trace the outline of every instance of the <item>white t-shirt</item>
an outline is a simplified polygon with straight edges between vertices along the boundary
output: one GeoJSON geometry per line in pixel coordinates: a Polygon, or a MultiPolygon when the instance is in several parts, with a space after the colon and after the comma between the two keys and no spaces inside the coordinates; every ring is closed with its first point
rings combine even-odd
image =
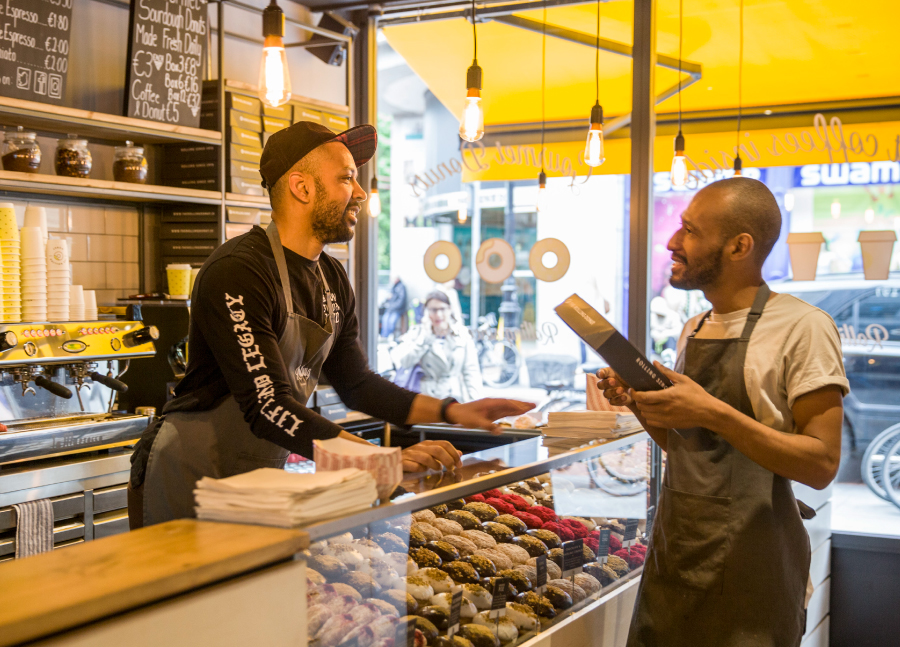
{"type": "MultiPolygon", "coordinates": [[[[750,337],[744,369],[744,377],[747,391],[756,419],[767,426],[783,432],[796,433],[791,407],[798,397],[829,385],[839,385],[845,396],[849,391],[849,383],[845,375],[840,337],[835,323],[827,313],[791,295],[777,294],[768,301],[750,337]]],[[[751,308],[722,315],[712,314],[697,334],[696,339],[727,339],[740,337],[751,308]]],[[[679,357],[684,352],[688,338],[702,318],[702,314],[689,320],[685,325],[677,346],[679,357]]]]}

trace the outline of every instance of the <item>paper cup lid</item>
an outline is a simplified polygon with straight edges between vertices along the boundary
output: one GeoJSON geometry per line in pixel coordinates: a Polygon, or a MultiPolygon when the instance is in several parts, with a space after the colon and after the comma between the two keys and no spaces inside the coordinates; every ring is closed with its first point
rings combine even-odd
{"type": "Polygon", "coordinates": [[[185,270],[189,271],[192,269],[190,264],[168,264],[166,267],[167,270],[185,270]]]}
{"type": "Polygon", "coordinates": [[[865,242],[893,242],[897,240],[896,232],[892,230],[877,230],[875,231],[860,231],[858,238],[858,242],[862,243],[865,242]]]}
{"type": "Polygon", "coordinates": [[[821,243],[825,242],[825,238],[821,232],[803,232],[799,233],[790,233],[787,238],[787,244],[796,243],[821,243]]]}

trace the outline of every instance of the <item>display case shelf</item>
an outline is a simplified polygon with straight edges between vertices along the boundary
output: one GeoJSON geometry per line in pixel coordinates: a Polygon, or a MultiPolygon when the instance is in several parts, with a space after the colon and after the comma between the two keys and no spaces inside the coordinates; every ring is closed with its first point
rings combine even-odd
{"type": "Polygon", "coordinates": [[[46,104],[7,97],[0,97],[0,123],[8,127],[22,126],[26,129],[60,134],[75,132],[88,139],[120,142],[131,140],[146,144],[159,144],[181,142],[191,142],[220,145],[223,137],[219,132],[140,119],[46,104]]]}
{"type": "Polygon", "coordinates": [[[0,171],[0,191],[7,191],[67,197],[138,202],[177,202],[203,204],[221,204],[222,196],[221,192],[151,185],[147,185],[86,178],[74,178],[41,174],[33,174],[9,171],[0,171]]]}

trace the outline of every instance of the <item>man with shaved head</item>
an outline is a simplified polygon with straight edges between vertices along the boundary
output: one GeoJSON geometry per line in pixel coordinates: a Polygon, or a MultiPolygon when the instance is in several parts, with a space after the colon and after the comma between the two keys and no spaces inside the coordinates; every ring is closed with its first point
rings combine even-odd
{"type": "MultiPolygon", "coordinates": [[[[274,218],[266,230],[259,227],[220,246],[203,265],[193,287],[188,370],[163,411],[163,418],[146,429],[133,455],[129,494],[129,518],[132,528],[195,515],[194,486],[203,477],[224,478],[262,468],[283,468],[290,452],[313,457],[313,441],[340,437],[352,442],[367,443],[307,406],[323,373],[346,406],[399,426],[443,421],[500,433],[496,419],[526,412],[533,404],[491,398],[461,404],[451,397],[440,400],[400,388],[372,372],[358,340],[359,329],[352,285],[340,262],[325,253],[326,245],[351,241],[367,195],[358,182],[358,169],[375,155],[377,135],[373,126],[362,125],[339,134],[313,122],[300,122],[270,136],[261,157],[262,185],[269,190],[274,218]]],[[[402,450],[404,471],[451,470],[460,465],[460,453],[447,441],[425,441],[402,450]]]]}
{"type": "Polygon", "coordinates": [[[702,290],[713,309],[688,321],[679,340],[675,372],[655,363],[674,385],[661,391],[635,392],[608,368],[598,373],[600,387],[613,404],[628,406],[667,456],[666,471],[628,641],[628,646],[796,647],[804,634],[809,585],[810,545],[802,520],[813,512],[793,497],[792,480],[822,490],[834,479],[839,465],[844,396],[848,391],[837,327],[827,314],[792,296],[772,293],[762,278],[762,268],[781,231],[781,214],[775,199],[763,182],[737,177],[713,183],[697,193],[682,216],[682,225],[667,244],[673,260],[671,283],[676,288],[702,290]]]}

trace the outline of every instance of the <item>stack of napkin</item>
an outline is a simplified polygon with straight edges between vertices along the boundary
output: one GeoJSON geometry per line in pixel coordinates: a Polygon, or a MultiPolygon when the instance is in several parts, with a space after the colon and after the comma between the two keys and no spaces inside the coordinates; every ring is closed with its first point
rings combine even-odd
{"type": "Polygon", "coordinates": [[[341,516],[370,508],[377,498],[375,479],[368,472],[352,468],[312,474],[292,474],[280,469],[263,468],[223,479],[205,477],[198,481],[194,494],[198,519],[288,527],[308,524],[327,518],[341,516]]]}
{"type": "Polygon", "coordinates": [[[548,416],[548,425],[542,429],[544,446],[559,451],[565,451],[588,444],[597,440],[615,438],[642,430],[641,426],[634,415],[605,411],[570,411],[568,412],[551,412],[548,416]]]}
{"type": "Polygon", "coordinates": [[[355,468],[366,471],[375,479],[379,499],[386,502],[402,479],[402,456],[400,447],[388,448],[368,443],[363,443],[337,437],[326,440],[314,440],[314,459],[317,472],[355,468]]]}

